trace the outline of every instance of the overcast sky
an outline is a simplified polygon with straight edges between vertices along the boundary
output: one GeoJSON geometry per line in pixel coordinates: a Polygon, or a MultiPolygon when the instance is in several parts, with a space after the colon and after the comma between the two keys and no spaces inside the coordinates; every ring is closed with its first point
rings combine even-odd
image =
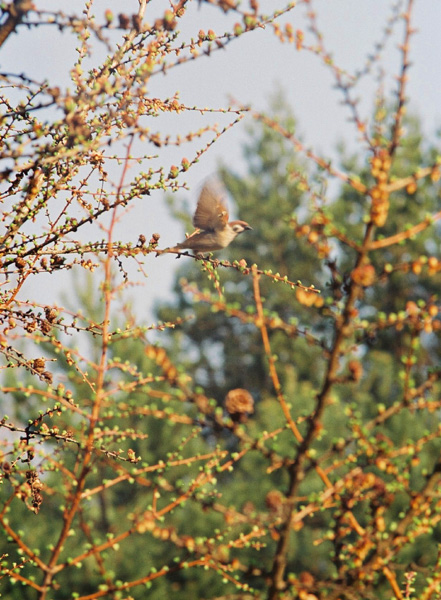
{"type": "MultiPolygon", "coordinates": [[[[221,108],[228,105],[228,98],[232,96],[241,103],[265,110],[272,93],[279,88],[284,91],[298,122],[298,131],[307,144],[325,157],[335,156],[335,146],[343,139],[350,149],[357,149],[358,133],[348,121],[349,113],[341,103],[341,94],[333,88],[334,82],[330,70],[324,66],[318,57],[305,51],[298,52],[293,45],[280,43],[270,27],[240,37],[223,50],[169,71],[168,75],[153,77],[148,89],[152,97],[165,98],[179,91],[181,101],[189,106],[221,108]]],[[[381,40],[395,1],[379,0],[316,0],[309,5],[315,10],[325,46],[338,66],[351,73],[363,68],[369,55],[375,51],[375,44],[381,40]]],[[[414,0],[413,24],[417,31],[411,41],[408,95],[410,111],[420,115],[426,136],[434,140],[435,130],[441,127],[441,37],[439,33],[441,21],[441,2],[437,0],[414,0]]],[[[8,72],[25,72],[35,80],[49,79],[50,85],[68,85],[67,74],[75,59],[75,40],[71,33],[60,33],[53,28],[21,29],[8,40],[0,53],[0,70],[8,72]]],[[[214,173],[220,161],[240,171],[244,166],[241,152],[246,118],[219,140],[185,176],[190,192],[176,193],[176,201],[180,206],[185,199],[192,211],[196,203],[198,189],[205,178],[214,173]]],[[[162,191],[139,201],[122,223],[119,232],[121,239],[134,242],[142,231],[148,238],[153,231],[161,233],[161,246],[174,244],[183,237],[182,226],[170,222],[162,191]]],[[[176,262],[169,256],[155,259],[152,255],[146,262],[146,270],[149,274],[143,288],[130,290],[140,317],[150,319],[152,302],[168,297],[176,262]]],[[[193,0],[180,24],[183,39],[197,36],[199,29],[213,29],[217,34],[230,29],[237,17],[225,15],[210,5],[193,0]]],[[[386,46],[381,64],[386,74],[384,81],[388,92],[395,90],[400,56],[397,46],[403,40],[403,24],[402,20],[386,46]]],[[[377,87],[378,68],[374,68],[372,76],[364,78],[355,94],[360,100],[360,111],[366,118],[370,117],[377,87]]],[[[179,119],[179,132],[184,134],[209,122],[228,123],[232,117],[219,115],[202,117],[192,113],[179,119]]],[[[280,23],[291,22],[294,30],[303,29],[307,45],[315,42],[305,23],[306,4],[300,2],[280,23]]],[[[106,7],[129,14],[137,12],[137,0],[98,1],[94,3],[97,20],[101,21],[106,7]]],[[[37,8],[81,12],[83,2],[79,1],[35,0],[37,8]]],[[[162,159],[171,164],[179,164],[183,156],[191,157],[197,145],[169,149],[162,159]]],[[[146,20],[152,22],[170,5],[166,0],[151,0],[147,7],[146,20]]],[[[61,287],[54,274],[48,277],[44,291],[39,285],[38,294],[47,293],[51,300],[61,287]]],[[[262,13],[287,5],[284,0],[260,0],[262,13]]],[[[172,134],[177,122],[154,122],[158,129],[170,127],[172,134]]],[[[98,65],[104,54],[100,47],[94,60],[98,65]]],[[[38,291],[30,285],[28,292],[35,295],[38,291]]],[[[64,288],[70,276],[61,277],[64,288]]],[[[115,39],[121,32],[114,31],[115,39]]]]}

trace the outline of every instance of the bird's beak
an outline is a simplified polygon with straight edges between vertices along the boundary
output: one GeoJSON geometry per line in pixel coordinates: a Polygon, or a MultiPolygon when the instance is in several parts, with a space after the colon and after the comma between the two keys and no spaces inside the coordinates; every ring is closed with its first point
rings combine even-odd
{"type": "Polygon", "coordinates": [[[247,224],[247,225],[243,227],[247,230],[253,230],[253,228],[247,224]]]}

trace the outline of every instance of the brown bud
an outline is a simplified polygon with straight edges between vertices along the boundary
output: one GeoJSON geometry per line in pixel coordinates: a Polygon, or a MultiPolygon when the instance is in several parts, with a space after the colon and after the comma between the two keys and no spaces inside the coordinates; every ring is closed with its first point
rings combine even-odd
{"type": "Polygon", "coordinates": [[[43,376],[46,382],[50,384],[52,384],[53,380],[53,376],[51,372],[45,371],[43,374],[43,376]]]}
{"type": "Polygon", "coordinates": [[[246,415],[246,413],[254,413],[254,400],[250,393],[246,389],[238,388],[229,391],[225,399],[225,406],[228,413],[234,418],[240,418],[246,415]]]}
{"type": "Polygon", "coordinates": [[[57,312],[54,308],[46,307],[45,310],[45,315],[47,320],[51,323],[53,323],[55,320],[57,316],[57,312]]]}
{"type": "Polygon", "coordinates": [[[41,322],[40,328],[41,332],[46,335],[50,333],[52,329],[52,327],[50,323],[47,321],[45,320],[41,322]]]}
{"type": "Polygon", "coordinates": [[[25,328],[28,333],[31,333],[35,331],[37,327],[37,325],[36,321],[32,321],[27,324],[25,328]]]}
{"type": "Polygon", "coordinates": [[[196,405],[199,411],[204,414],[210,414],[212,411],[208,398],[204,395],[200,394],[197,394],[194,399],[196,405]]]}
{"type": "Polygon", "coordinates": [[[356,382],[358,382],[361,378],[363,374],[363,368],[360,362],[356,360],[350,360],[348,364],[348,368],[351,375],[352,380],[356,382]]]}
{"type": "Polygon", "coordinates": [[[271,513],[280,513],[284,505],[285,496],[278,490],[272,490],[268,492],[265,498],[265,504],[271,513]]]}
{"type": "Polygon", "coordinates": [[[118,15],[119,23],[119,27],[122,29],[129,29],[130,27],[130,19],[126,14],[122,14],[122,13],[118,15]]]}
{"type": "Polygon", "coordinates": [[[374,282],[376,277],[375,268],[371,265],[363,265],[358,267],[353,270],[351,275],[352,279],[355,283],[364,287],[371,286],[374,282]]]}
{"type": "Polygon", "coordinates": [[[160,238],[160,235],[156,233],[153,233],[151,238],[149,242],[149,245],[153,247],[156,247],[160,238]]]}
{"type": "Polygon", "coordinates": [[[17,268],[21,271],[25,268],[26,265],[26,261],[22,258],[21,257],[17,257],[15,261],[15,264],[17,268]]]}
{"type": "Polygon", "coordinates": [[[4,473],[7,478],[11,473],[12,471],[12,467],[11,464],[7,461],[5,461],[1,466],[4,473]]]}
{"type": "Polygon", "coordinates": [[[134,29],[138,32],[140,32],[142,29],[142,21],[139,15],[137,14],[133,14],[132,17],[132,24],[134,29]]]}
{"type": "Polygon", "coordinates": [[[33,369],[38,373],[43,373],[43,372],[45,368],[45,362],[44,358],[37,358],[33,360],[32,365],[33,369]]]}

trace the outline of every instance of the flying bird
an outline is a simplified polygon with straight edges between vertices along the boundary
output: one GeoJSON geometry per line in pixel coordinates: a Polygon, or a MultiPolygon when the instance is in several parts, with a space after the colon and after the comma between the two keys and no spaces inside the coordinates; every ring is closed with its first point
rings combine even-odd
{"type": "Polygon", "coordinates": [[[197,230],[182,242],[173,247],[166,249],[171,252],[179,252],[182,250],[191,250],[198,254],[219,250],[226,247],[241,233],[252,228],[247,222],[240,220],[229,221],[229,215],[225,199],[225,193],[219,183],[211,181],[206,183],[201,191],[195,213],[193,217],[193,224],[197,230]]]}

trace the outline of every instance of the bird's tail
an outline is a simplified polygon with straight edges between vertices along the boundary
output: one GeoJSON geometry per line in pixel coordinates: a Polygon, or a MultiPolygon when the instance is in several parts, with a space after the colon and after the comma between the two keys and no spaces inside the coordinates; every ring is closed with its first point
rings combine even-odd
{"type": "Polygon", "coordinates": [[[158,256],[171,253],[179,253],[183,250],[178,246],[172,246],[174,247],[169,247],[162,249],[156,249],[156,256],[158,256]]]}

